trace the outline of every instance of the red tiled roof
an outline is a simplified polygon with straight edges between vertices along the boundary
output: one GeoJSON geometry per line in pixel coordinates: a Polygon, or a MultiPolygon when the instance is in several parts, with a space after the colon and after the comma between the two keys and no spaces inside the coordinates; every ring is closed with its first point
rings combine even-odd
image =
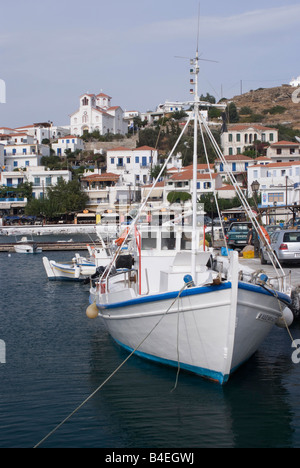
{"type": "Polygon", "coordinates": [[[247,156],[241,155],[228,155],[223,157],[227,160],[225,161],[246,161],[253,160],[252,158],[247,156]]]}
{"type": "MultiPolygon", "coordinates": [[[[192,180],[193,178],[193,171],[191,170],[187,170],[173,175],[170,177],[170,180],[178,181],[185,180],[192,180]]],[[[215,179],[218,175],[219,174],[213,173],[210,175],[209,173],[205,173],[203,174],[198,172],[197,175],[197,180],[210,180],[211,178],[215,179]]]]}
{"type": "Polygon", "coordinates": [[[294,146],[299,147],[300,145],[299,143],[287,141],[281,140],[283,141],[276,142],[278,143],[274,143],[270,146],[272,147],[283,146],[294,146]]]}
{"type": "Polygon", "coordinates": [[[96,97],[106,97],[110,99],[113,99],[111,97],[106,94],[102,93],[100,93],[96,95],[98,96],[96,97]]]}
{"type": "Polygon", "coordinates": [[[80,137],[73,135],[68,135],[58,138],[59,140],[69,138],[80,138],[80,137]]]}
{"type": "Polygon", "coordinates": [[[128,148],[120,146],[121,147],[113,148],[108,150],[109,152],[116,151],[133,151],[129,148],[128,148]]]}
{"type": "Polygon", "coordinates": [[[260,131],[267,130],[271,130],[275,131],[276,129],[263,126],[263,125],[258,124],[254,124],[248,123],[250,124],[233,124],[228,127],[228,130],[239,131],[246,130],[252,128],[260,131]]]}
{"type": "MultiPolygon", "coordinates": [[[[202,170],[206,169],[206,170],[208,169],[208,165],[206,164],[197,164],[197,170],[202,170]]],[[[193,164],[190,165],[183,168],[181,169],[186,170],[192,170],[193,168],[193,164]]],[[[214,164],[211,164],[209,165],[211,169],[213,168],[214,164]]]]}
{"type": "Polygon", "coordinates": [[[135,148],[135,149],[132,150],[135,151],[144,151],[148,150],[148,151],[150,150],[155,151],[155,148],[151,147],[145,145],[145,146],[135,148]]]}
{"type": "Polygon", "coordinates": [[[254,161],[271,161],[271,158],[264,156],[260,156],[256,158],[255,157],[254,161]]]}
{"type": "Polygon", "coordinates": [[[120,176],[116,174],[112,173],[104,173],[102,174],[93,174],[82,178],[83,181],[93,182],[100,181],[118,181],[118,180],[120,176]]]}
{"type": "Polygon", "coordinates": [[[229,191],[235,191],[235,187],[231,185],[224,185],[226,186],[222,186],[222,187],[216,190],[220,191],[221,190],[227,191],[231,190],[229,191]]]}
{"type": "Polygon", "coordinates": [[[299,166],[300,166],[300,161],[286,161],[288,162],[272,163],[271,163],[265,166],[251,166],[254,167],[261,167],[272,168],[272,167],[274,168],[278,167],[278,168],[282,167],[299,166]]]}

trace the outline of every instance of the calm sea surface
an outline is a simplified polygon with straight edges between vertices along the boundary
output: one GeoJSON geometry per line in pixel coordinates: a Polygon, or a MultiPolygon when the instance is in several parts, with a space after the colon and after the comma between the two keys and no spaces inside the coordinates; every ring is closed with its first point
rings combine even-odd
{"type": "MultiPolygon", "coordinates": [[[[63,448],[194,448],[300,447],[300,366],[292,363],[291,339],[286,331],[275,328],[267,340],[253,358],[240,369],[224,388],[181,371],[176,391],[171,392],[175,382],[176,370],[163,367],[132,357],[118,373],[78,412],[48,439],[43,443],[41,447],[63,448]]],[[[6,364],[0,364],[0,448],[33,447],[72,412],[110,375],[128,355],[113,342],[99,320],[91,321],[86,318],[85,311],[88,304],[88,286],[72,283],[49,282],[43,269],[42,256],[0,253],[0,289],[1,297],[0,318],[0,339],[6,343],[6,364]]],[[[59,260],[70,260],[74,252],[48,252],[48,257],[59,260]]],[[[300,339],[300,323],[291,326],[293,338],[300,339]]],[[[8,238],[0,237],[0,242],[7,242],[8,238]]],[[[39,242],[48,240],[40,237],[39,242]]]]}

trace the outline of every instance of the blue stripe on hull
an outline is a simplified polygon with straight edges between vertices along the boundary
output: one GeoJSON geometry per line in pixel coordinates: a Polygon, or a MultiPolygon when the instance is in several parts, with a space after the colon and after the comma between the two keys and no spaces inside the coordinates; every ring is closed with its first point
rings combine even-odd
{"type": "MultiPolygon", "coordinates": [[[[174,299],[179,295],[179,291],[173,291],[173,292],[151,295],[144,297],[140,297],[126,301],[110,304],[97,304],[98,307],[106,310],[126,307],[165,300],[174,299]]],[[[185,297],[214,292],[229,289],[231,288],[231,282],[227,282],[217,286],[212,286],[196,287],[184,290],[179,297],[185,297]]],[[[269,292],[260,286],[247,283],[239,282],[239,288],[242,289],[258,293],[260,294],[272,296],[273,294],[269,292]]],[[[288,303],[292,303],[290,297],[282,293],[277,292],[278,297],[288,303]]]]}
{"type": "MultiPolygon", "coordinates": [[[[221,385],[226,384],[229,378],[229,375],[223,375],[222,373],[207,369],[194,366],[180,362],[180,369],[187,371],[207,379],[212,380],[221,384],[221,385]]],[[[166,365],[170,367],[178,367],[178,361],[173,361],[166,359],[160,358],[156,356],[144,353],[137,350],[134,354],[144,359],[156,362],[160,364],[166,365]]],[[[133,349],[122,343],[117,340],[115,340],[118,344],[128,352],[132,353],[133,349]]]]}
{"type": "MultiPolygon", "coordinates": [[[[99,308],[109,309],[122,308],[134,305],[138,305],[148,303],[156,302],[164,300],[174,299],[178,297],[179,291],[173,291],[173,292],[157,294],[148,296],[135,298],[127,301],[110,304],[97,304],[99,308]]],[[[222,290],[231,289],[231,282],[227,282],[222,284],[218,286],[212,286],[196,287],[184,290],[180,295],[181,298],[185,297],[214,292],[222,290]]]]}
{"type": "Polygon", "coordinates": [[[70,278],[62,276],[61,277],[55,276],[57,277],[52,277],[48,278],[50,282],[51,281],[59,281],[76,282],[81,282],[85,279],[77,278],[70,278]]]}

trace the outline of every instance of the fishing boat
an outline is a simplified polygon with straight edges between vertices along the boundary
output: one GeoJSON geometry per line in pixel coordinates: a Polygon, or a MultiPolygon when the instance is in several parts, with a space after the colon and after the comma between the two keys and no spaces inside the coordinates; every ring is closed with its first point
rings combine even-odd
{"type": "Polygon", "coordinates": [[[112,257],[112,253],[109,247],[104,242],[101,236],[99,234],[99,238],[101,242],[101,246],[91,246],[87,243],[87,248],[89,255],[88,257],[76,253],[70,262],[59,262],[55,260],[50,260],[45,255],[43,258],[43,265],[48,278],[51,281],[84,281],[96,274],[97,270],[101,267],[105,268],[110,262],[112,257]]]}
{"type": "Polygon", "coordinates": [[[82,281],[88,277],[96,273],[96,267],[94,262],[90,262],[89,260],[82,257],[79,259],[75,258],[70,262],[58,262],[54,260],[49,260],[45,255],[43,258],[43,263],[47,276],[50,281],[82,281]]]}
{"type": "MultiPolygon", "coordinates": [[[[264,233],[236,181],[206,122],[201,115],[200,109],[214,106],[199,99],[198,90],[199,58],[197,51],[195,58],[191,60],[194,89],[194,99],[181,104],[193,109],[176,143],[153,186],[157,183],[188,126],[192,121],[194,130],[192,212],[191,251],[176,251],[168,264],[161,257],[160,264],[153,267],[152,276],[148,278],[146,291],[142,286],[144,258],[141,254],[141,235],[137,227],[138,214],[129,228],[128,235],[135,239],[137,260],[132,268],[116,268],[119,251],[115,253],[112,260],[90,292],[90,303],[86,312],[89,318],[103,320],[112,338],[130,353],[152,361],[188,371],[224,385],[237,369],[255,353],[275,325],[286,328],[293,322],[293,315],[290,309],[291,301],[282,269],[274,261],[278,290],[274,286],[275,282],[259,272],[246,274],[240,266],[237,252],[228,252],[227,258],[222,261],[212,252],[199,247],[199,229],[197,225],[197,170],[198,148],[197,136],[200,129],[205,154],[209,168],[204,132],[212,144],[240,198],[249,218],[263,239],[267,242],[264,233]]],[[[142,211],[147,203],[147,197],[139,210],[142,211]]]]}
{"type": "Polygon", "coordinates": [[[24,235],[14,246],[14,250],[16,253],[29,254],[35,254],[42,253],[42,248],[37,246],[37,244],[26,237],[24,235]]]}

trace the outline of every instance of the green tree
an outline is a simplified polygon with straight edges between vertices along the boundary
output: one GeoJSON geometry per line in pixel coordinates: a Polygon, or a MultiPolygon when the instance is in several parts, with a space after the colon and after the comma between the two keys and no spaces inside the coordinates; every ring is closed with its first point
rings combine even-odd
{"type": "Polygon", "coordinates": [[[215,97],[211,95],[208,92],[205,97],[203,94],[200,96],[200,100],[203,101],[204,101],[214,104],[216,103],[216,101],[215,97]]]}
{"type": "Polygon", "coordinates": [[[175,203],[183,203],[191,199],[192,198],[190,193],[186,192],[173,191],[168,194],[167,199],[170,204],[175,203]]]}
{"type": "Polygon", "coordinates": [[[28,199],[29,201],[32,197],[33,187],[33,183],[31,182],[26,181],[20,184],[19,185],[17,189],[19,196],[21,196],[28,199]]]}
{"type": "MultiPolygon", "coordinates": [[[[155,167],[154,165],[150,171],[150,176],[154,179],[156,180],[161,171],[162,167],[163,166],[157,165],[155,165],[155,167]]],[[[162,178],[166,173],[166,169],[165,169],[162,174],[162,178]]]]}
{"type": "Polygon", "coordinates": [[[72,212],[82,211],[85,207],[88,200],[87,195],[81,191],[79,180],[74,180],[67,182],[61,178],[58,182],[56,186],[47,188],[46,197],[45,199],[32,199],[27,205],[25,211],[28,215],[38,215],[42,214],[48,218],[52,218],[72,212]]]}
{"type": "Polygon", "coordinates": [[[239,115],[236,106],[233,102],[231,102],[228,107],[228,111],[229,121],[231,123],[235,123],[239,122],[239,115]]]}

